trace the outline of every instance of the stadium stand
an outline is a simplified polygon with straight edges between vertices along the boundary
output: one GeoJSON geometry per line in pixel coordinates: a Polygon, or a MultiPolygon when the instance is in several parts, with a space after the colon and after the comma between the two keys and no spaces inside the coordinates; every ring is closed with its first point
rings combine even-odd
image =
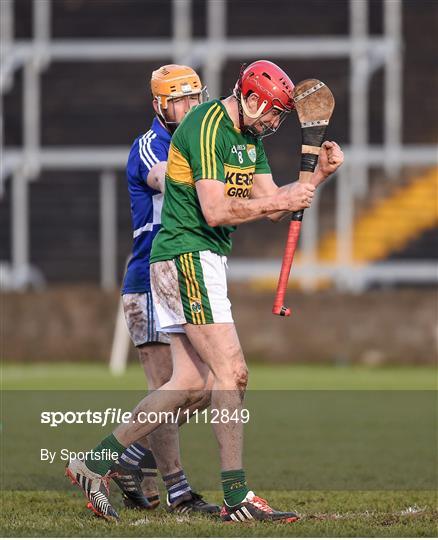
{"type": "MultiPolygon", "coordinates": [[[[356,262],[367,262],[385,259],[397,251],[401,255],[404,247],[409,245],[418,238],[422,238],[423,257],[438,259],[438,252],[433,250],[435,246],[427,241],[429,235],[433,238],[432,231],[438,227],[438,207],[437,203],[438,183],[438,169],[434,168],[422,176],[412,179],[407,186],[396,187],[390,195],[380,199],[369,207],[355,222],[353,234],[353,257],[356,262]]],[[[323,239],[319,248],[319,258],[324,261],[334,261],[336,257],[336,235],[332,233],[323,239]]]]}
{"type": "MultiPolygon", "coordinates": [[[[164,60],[154,61],[112,62],[52,62],[42,76],[42,144],[53,147],[119,145],[128,147],[137,134],[145,130],[152,120],[147,85],[148,73],[164,60]]],[[[78,281],[98,283],[99,279],[99,179],[97,171],[42,170],[40,176],[30,187],[30,258],[49,283],[78,281]]],[[[170,14],[172,6],[170,1],[126,2],[57,0],[53,2],[52,23],[53,38],[145,38],[145,24],[147,20],[148,37],[170,38],[170,14]]],[[[437,118],[437,102],[433,91],[423,93],[420,100],[416,100],[418,89],[430,83],[430,74],[434,71],[435,46],[429,41],[434,32],[434,20],[429,11],[437,8],[425,0],[403,2],[403,31],[404,43],[403,142],[432,144],[436,139],[436,122],[420,122],[421,118],[437,118]],[[415,114],[410,114],[415,102],[415,114]]],[[[327,27],[335,35],[348,35],[348,2],[338,2],[336,10],[316,0],[298,4],[291,17],[279,17],[289,2],[271,1],[268,11],[263,0],[252,0],[250,11],[248,1],[228,2],[227,32],[231,36],[250,35],[325,35],[327,27]],[[307,15],[309,8],[314,15],[309,23],[307,15]]],[[[436,258],[435,243],[426,239],[434,236],[436,221],[423,210],[431,207],[419,198],[415,201],[422,210],[416,213],[425,220],[421,227],[413,229],[411,207],[407,210],[409,219],[394,204],[404,204],[404,191],[378,205],[382,221],[371,233],[368,224],[361,236],[379,237],[379,241],[367,247],[361,242],[355,245],[355,259],[363,260],[401,257],[403,245],[414,246],[412,234],[401,242],[400,229],[393,231],[400,242],[383,242],[382,226],[392,213],[400,215],[398,221],[418,237],[417,247],[410,248],[416,260],[436,258]]],[[[349,107],[348,61],[338,59],[314,60],[274,58],[297,80],[316,74],[332,88],[338,103],[329,136],[345,144],[349,142],[349,107]]],[[[279,257],[283,247],[285,224],[273,235],[269,225],[258,223],[237,231],[234,250],[240,257],[279,257]]],[[[275,177],[285,183],[295,176],[298,166],[298,128],[290,122],[289,127],[283,126],[279,135],[265,141],[275,177]]],[[[23,73],[18,70],[11,88],[4,96],[4,130],[6,147],[17,147],[23,143],[22,116],[23,73]]],[[[123,171],[117,172],[117,266],[120,279],[131,245],[129,207],[123,171]]],[[[383,78],[378,70],[371,80],[369,122],[370,144],[379,144],[382,140],[382,106],[383,78]]],[[[0,261],[11,261],[11,182],[6,182],[0,201],[0,261]]],[[[32,1],[22,0],[14,3],[17,39],[29,39],[32,31],[32,1]]],[[[327,230],[334,228],[335,183],[326,187],[321,202],[320,224],[327,230]]],[[[194,36],[205,36],[206,18],[205,2],[195,0],[192,7],[194,36]]],[[[376,36],[382,33],[382,2],[369,2],[370,35],[376,36]]],[[[232,59],[223,67],[221,92],[226,94],[233,86],[239,63],[232,59]]],[[[355,235],[369,222],[377,223],[374,213],[365,214],[356,224],[355,235]]],[[[322,259],[331,259],[334,247],[333,238],[320,247],[322,259]]],[[[431,179],[424,191],[426,198],[435,197],[431,179]]],[[[420,180],[413,180],[410,189],[421,195],[420,180]]]]}

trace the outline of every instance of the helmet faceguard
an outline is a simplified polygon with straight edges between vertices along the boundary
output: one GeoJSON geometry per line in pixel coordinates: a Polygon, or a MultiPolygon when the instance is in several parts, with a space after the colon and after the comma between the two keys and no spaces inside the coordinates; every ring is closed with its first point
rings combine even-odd
{"type": "Polygon", "coordinates": [[[248,67],[243,64],[233,92],[238,104],[240,131],[249,132],[259,139],[276,132],[285,118],[294,108],[293,95],[294,85],[285,72],[272,62],[262,60],[252,63],[248,67]],[[263,118],[274,109],[279,110],[279,121],[275,128],[271,124],[263,123],[263,118]],[[257,110],[253,113],[248,109],[247,100],[252,93],[258,96],[257,110]],[[252,119],[259,120],[250,125],[244,125],[244,114],[252,119]],[[256,129],[257,123],[263,127],[261,132],[256,129]]]}
{"type": "Polygon", "coordinates": [[[177,121],[171,121],[166,117],[174,99],[196,95],[200,104],[208,99],[208,93],[206,87],[202,87],[200,79],[196,72],[190,67],[172,64],[163,66],[152,73],[151,84],[151,90],[153,98],[157,100],[158,115],[160,119],[170,132],[174,132],[178,125],[177,121]]]}
{"type": "Polygon", "coordinates": [[[245,127],[245,131],[250,132],[255,138],[261,139],[276,132],[285,119],[289,112],[280,109],[274,106],[273,108],[279,110],[278,118],[278,122],[274,127],[272,123],[273,122],[265,123],[263,117],[266,117],[272,109],[265,113],[261,114],[257,121],[253,124],[245,127]],[[257,126],[262,127],[261,131],[257,129],[257,126]]]}

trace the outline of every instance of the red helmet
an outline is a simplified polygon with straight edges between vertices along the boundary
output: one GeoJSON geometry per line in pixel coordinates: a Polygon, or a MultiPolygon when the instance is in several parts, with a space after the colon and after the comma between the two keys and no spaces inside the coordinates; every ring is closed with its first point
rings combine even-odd
{"type": "Polygon", "coordinates": [[[246,115],[254,119],[259,117],[273,108],[280,110],[284,114],[290,113],[294,108],[293,94],[294,92],[294,85],[291,80],[285,72],[275,64],[266,60],[259,60],[251,64],[242,70],[234,90],[234,94],[246,115]],[[246,105],[245,100],[252,92],[259,96],[257,112],[251,114],[246,105]]]}
{"type": "Polygon", "coordinates": [[[257,116],[263,112],[267,112],[272,107],[278,108],[287,112],[291,112],[294,107],[293,97],[294,85],[285,72],[275,64],[269,61],[263,60],[254,62],[244,69],[236,85],[245,99],[250,93],[255,93],[259,95],[258,110],[257,116]]]}

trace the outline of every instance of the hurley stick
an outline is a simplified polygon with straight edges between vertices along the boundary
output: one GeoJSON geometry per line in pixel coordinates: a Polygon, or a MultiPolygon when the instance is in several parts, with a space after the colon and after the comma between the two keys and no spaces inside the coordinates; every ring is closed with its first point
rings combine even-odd
{"type": "MultiPolygon", "coordinates": [[[[317,164],[319,152],[325,136],[326,130],[333,112],[335,103],[334,98],[329,88],[321,81],[314,79],[309,79],[299,83],[295,88],[294,95],[294,100],[297,113],[301,126],[302,139],[300,172],[298,182],[309,182],[317,164]]],[[[304,210],[293,212],[290,225],[275,298],[272,313],[281,316],[290,316],[291,310],[283,305],[290,272],[300,233],[304,210]]]]}

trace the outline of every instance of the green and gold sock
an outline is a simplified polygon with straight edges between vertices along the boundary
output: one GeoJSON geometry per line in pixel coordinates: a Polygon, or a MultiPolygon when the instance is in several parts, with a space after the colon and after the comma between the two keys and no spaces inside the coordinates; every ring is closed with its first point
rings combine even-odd
{"type": "Polygon", "coordinates": [[[245,473],[243,469],[235,470],[222,471],[221,474],[222,483],[224,494],[224,501],[229,506],[234,506],[243,501],[249,491],[245,477],[245,473]]]}
{"type": "Polygon", "coordinates": [[[91,457],[85,460],[86,465],[91,471],[103,476],[107,473],[113,464],[123,453],[126,449],[115,437],[112,433],[100,442],[92,451],[95,457],[91,457]],[[100,459],[95,458],[100,455],[100,459]]]}

